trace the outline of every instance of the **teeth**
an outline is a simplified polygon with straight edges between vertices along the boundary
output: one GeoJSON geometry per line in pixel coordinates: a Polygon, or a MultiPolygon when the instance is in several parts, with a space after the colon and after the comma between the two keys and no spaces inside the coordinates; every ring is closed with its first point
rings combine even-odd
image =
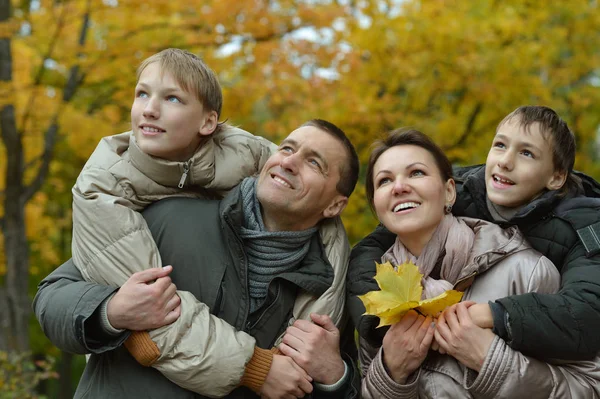
{"type": "Polygon", "coordinates": [[[160,132],[163,130],[159,129],[153,127],[145,126],[141,129],[145,130],[143,131],[152,132],[154,133],[156,132],[160,132]]]}
{"type": "Polygon", "coordinates": [[[420,205],[419,203],[411,202],[405,202],[407,203],[402,203],[395,206],[393,212],[397,212],[401,210],[405,210],[406,209],[419,207],[420,205]]]}
{"type": "Polygon", "coordinates": [[[514,183],[514,182],[500,178],[494,175],[493,177],[495,181],[505,184],[513,185],[514,183]]]}
{"type": "Polygon", "coordinates": [[[274,176],[273,179],[277,182],[289,188],[291,188],[291,185],[287,183],[287,182],[276,176],[274,176]]]}

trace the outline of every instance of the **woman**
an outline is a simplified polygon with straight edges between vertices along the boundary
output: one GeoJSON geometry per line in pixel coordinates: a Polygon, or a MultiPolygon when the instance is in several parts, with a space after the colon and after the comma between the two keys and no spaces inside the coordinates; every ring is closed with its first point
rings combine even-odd
{"type": "MultiPolygon", "coordinates": [[[[516,227],[505,228],[480,220],[454,217],[450,212],[456,196],[451,164],[442,151],[423,133],[413,130],[396,130],[376,146],[369,160],[366,184],[368,199],[381,223],[398,236],[395,243],[381,259],[397,265],[410,260],[418,266],[423,276],[423,298],[433,297],[449,289],[466,289],[463,302],[446,310],[436,323],[412,311],[406,314],[401,321],[390,327],[383,339],[368,316],[354,321],[360,334],[360,357],[363,376],[362,397],[367,398],[499,398],[584,398],[600,397],[598,360],[572,363],[550,364],[528,357],[511,349],[489,329],[477,328],[468,309],[470,305],[504,296],[529,292],[552,293],[558,290],[560,276],[552,263],[530,247],[516,227]]],[[[371,270],[361,271],[366,287],[373,287],[374,264],[371,270]]],[[[350,306],[356,306],[357,300],[350,300],[350,306]]]]}

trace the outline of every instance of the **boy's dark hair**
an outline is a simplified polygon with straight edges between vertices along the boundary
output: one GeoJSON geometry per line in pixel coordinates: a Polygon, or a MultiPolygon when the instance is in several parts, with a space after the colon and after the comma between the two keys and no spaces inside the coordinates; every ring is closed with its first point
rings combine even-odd
{"type": "Polygon", "coordinates": [[[359,161],[357,153],[353,145],[344,132],[344,131],[332,123],[321,119],[313,119],[304,123],[301,127],[310,126],[317,128],[331,135],[341,141],[346,149],[347,157],[347,162],[341,165],[340,172],[340,179],[336,187],[337,191],[348,198],[354,190],[358,179],[359,171],[359,161]]]}
{"type": "Polygon", "coordinates": [[[515,121],[528,133],[531,125],[538,123],[541,131],[545,138],[549,140],[551,144],[553,153],[553,163],[555,171],[563,172],[567,172],[567,178],[564,184],[559,191],[563,195],[567,194],[570,190],[580,186],[580,179],[573,174],[574,165],[576,150],[575,136],[566,123],[553,109],[545,106],[520,106],[505,117],[498,126],[497,130],[504,124],[511,121],[515,121]]]}
{"type": "Polygon", "coordinates": [[[453,171],[451,163],[441,148],[429,137],[420,131],[410,128],[398,128],[388,133],[388,135],[385,139],[374,142],[372,146],[373,148],[368,162],[366,174],[366,194],[369,204],[373,210],[374,188],[374,181],[373,177],[374,165],[382,154],[389,149],[397,146],[410,145],[421,147],[430,153],[433,157],[439,170],[441,178],[444,183],[453,178],[453,171]]]}

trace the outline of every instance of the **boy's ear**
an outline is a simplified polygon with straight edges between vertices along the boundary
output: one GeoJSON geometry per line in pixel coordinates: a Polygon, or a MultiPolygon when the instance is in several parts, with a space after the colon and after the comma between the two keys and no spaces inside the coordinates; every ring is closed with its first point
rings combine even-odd
{"type": "Polygon", "coordinates": [[[546,186],[547,189],[551,191],[558,190],[564,185],[567,179],[568,173],[569,172],[563,171],[559,172],[554,172],[554,173],[549,180],[546,186]]]}
{"type": "Polygon", "coordinates": [[[216,111],[209,111],[211,112],[206,112],[204,117],[201,121],[201,125],[199,130],[199,134],[203,136],[208,136],[214,132],[218,124],[218,117],[216,111]]]}
{"type": "Polygon", "coordinates": [[[341,213],[345,208],[348,202],[348,197],[341,195],[339,195],[334,198],[330,204],[323,212],[324,218],[332,218],[337,216],[341,214],[341,213]]]}

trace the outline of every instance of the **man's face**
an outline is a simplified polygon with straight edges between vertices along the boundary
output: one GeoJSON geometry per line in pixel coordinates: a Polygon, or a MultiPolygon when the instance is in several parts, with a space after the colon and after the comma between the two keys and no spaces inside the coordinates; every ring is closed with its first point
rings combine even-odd
{"type": "Polygon", "coordinates": [[[347,151],[340,140],[316,127],[304,126],[292,132],[281,144],[277,152],[269,158],[262,170],[257,183],[257,197],[262,207],[264,222],[267,229],[271,231],[278,230],[297,231],[313,227],[322,219],[339,215],[347,203],[347,198],[338,192],[336,187],[340,179],[341,166],[348,161],[347,151]]]}
{"type": "Polygon", "coordinates": [[[135,90],[135,97],[131,110],[132,129],[139,147],[143,152],[156,157],[174,161],[186,161],[191,157],[200,144],[202,136],[210,134],[216,126],[216,112],[205,111],[203,105],[194,94],[186,91],[181,87],[170,72],[161,70],[159,63],[150,63],[142,72],[135,90]]]}
{"type": "Polygon", "coordinates": [[[497,205],[514,208],[529,203],[545,190],[556,190],[563,186],[566,177],[564,173],[555,172],[553,161],[552,143],[542,134],[538,123],[532,124],[527,131],[520,125],[518,119],[508,121],[499,127],[487,157],[485,175],[487,196],[491,202],[497,205]]]}

